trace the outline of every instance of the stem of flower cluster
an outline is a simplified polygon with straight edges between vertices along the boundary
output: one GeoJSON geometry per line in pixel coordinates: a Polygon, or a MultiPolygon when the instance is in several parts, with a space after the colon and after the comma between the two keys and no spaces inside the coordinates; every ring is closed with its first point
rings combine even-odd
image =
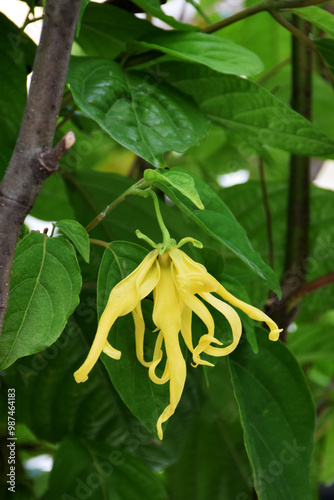
{"type": "Polygon", "coordinates": [[[158,198],[156,194],[153,190],[149,190],[148,193],[152,198],[153,200],[158,223],[162,233],[163,239],[163,245],[165,245],[167,249],[170,245],[171,239],[170,234],[163,220],[161,212],[158,198]]]}

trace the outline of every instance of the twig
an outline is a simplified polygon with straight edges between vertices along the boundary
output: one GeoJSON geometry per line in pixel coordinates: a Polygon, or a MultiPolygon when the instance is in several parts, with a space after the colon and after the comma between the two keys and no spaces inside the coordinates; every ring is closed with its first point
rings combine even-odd
{"type": "Polygon", "coordinates": [[[243,19],[250,17],[260,12],[269,11],[275,11],[283,9],[295,8],[299,8],[318,4],[323,3],[323,0],[303,0],[305,1],[298,0],[294,1],[290,0],[263,0],[229,17],[212,24],[203,28],[201,32],[208,33],[212,33],[217,31],[243,19]]]}
{"type": "Polygon", "coordinates": [[[289,308],[295,307],[303,298],[323,287],[334,283],[334,271],[332,273],[325,275],[307,283],[305,283],[299,287],[295,293],[289,298],[288,303],[289,308]]]}
{"type": "Polygon", "coordinates": [[[72,147],[75,142],[75,137],[74,132],[70,130],[64,136],[60,141],[53,149],[44,151],[45,152],[41,153],[39,159],[41,166],[52,173],[53,171],[57,170],[58,166],[58,162],[63,155],[72,147]]]}
{"type": "Polygon", "coordinates": [[[266,216],[267,236],[268,240],[269,260],[271,268],[274,268],[274,255],[273,242],[272,225],[270,209],[268,200],[266,184],[265,177],[263,162],[262,158],[259,158],[259,171],[261,183],[261,187],[264,207],[266,216]]]}
{"type": "Polygon", "coordinates": [[[68,135],[52,150],[52,144],[65,83],[70,54],[81,4],[81,0],[46,0],[44,20],[40,43],[37,49],[33,69],[33,76],[18,139],[11,159],[0,186],[0,331],[2,326],[4,314],[7,306],[9,285],[12,262],[22,223],[31,209],[43,183],[57,167],[57,162],[62,151],[66,151],[70,140],[68,135]]]}
{"type": "Polygon", "coordinates": [[[293,34],[294,36],[313,49],[315,48],[313,41],[306,35],[292,24],[288,22],[285,18],[276,12],[272,11],[269,11],[270,15],[280,24],[293,34]]]}
{"type": "Polygon", "coordinates": [[[58,130],[59,129],[70,119],[71,119],[73,115],[74,115],[78,108],[77,109],[77,105],[74,105],[68,113],[57,125],[56,129],[58,130]]]}
{"type": "Polygon", "coordinates": [[[262,85],[266,82],[273,76],[277,73],[285,66],[290,63],[291,59],[291,57],[289,57],[279,63],[272,68],[266,73],[257,80],[256,81],[257,85],[262,85]]]}
{"type": "Polygon", "coordinates": [[[144,179],[140,179],[140,180],[125,191],[112,202],[101,212],[87,225],[85,229],[88,233],[102,221],[108,214],[122,202],[124,201],[126,197],[134,193],[135,190],[145,182],[144,179]]]}

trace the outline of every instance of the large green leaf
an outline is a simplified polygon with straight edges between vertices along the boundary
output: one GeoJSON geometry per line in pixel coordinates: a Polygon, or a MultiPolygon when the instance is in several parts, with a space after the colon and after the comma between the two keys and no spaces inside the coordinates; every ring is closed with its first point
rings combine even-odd
{"type": "MultiPolygon", "coordinates": [[[[151,433],[156,433],[156,423],[160,414],[169,403],[169,395],[168,384],[158,386],[152,383],[149,377],[147,368],[143,367],[137,359],[135,349],[135,340],[133,318],[129,315],[120,318],[110,332],[108,342],[123,353],[120,360],[115,360],[103,354],[102,359],[109,373],[112,382],[122,399],[132,412],[147,428],[151,433]]],[[[107,303],[111,289],[135,269],[148,253],[145,249],[137,245],[129,243],[115,242],[110,245],[110,250],[106,250],[102,260],[98,278],[97,301],[98,314],[101,315],[107,303]]],[[[146,339],[147,359],[152,359],[154,344],[157,334],[153,332],[154,328],[148,312],[151,302],[146,300],[147,304],[142,304],[145,313],[146,339]]]]}
{"type": "Polygon", "coordinates": [[[109,442],[119,442],[130,437],[127,432],[134,420],[118,397],[100,361],[85,384],[76,384],[73,374],[80,366],[86,357],[96,330],[96,307],[91,293],[86,292],[81,298],[80,304],[61,336],[54,344],[43,351],[18,361],[6,371],[8,384],[16,389],[16,412],[17,422],[24,422],[39,439],[54,443],[61,441],[67,434],[72,433],[84,438],[109,442]]]}
{"type": "Polygon", "coordinates": [[[262,87],[246,79],[231,75],[222,75],[203,66],[184,63],[165,63],[159,65],[159,72],[165,71],[168,75],[167,80],[183,92],[192,96],[201,110],[214,122],[226,129],[239,134],[245,138],[244,146],[256,151],[267,145],[297,154],[315,156],[328,156],[334,154],[334,142],[318,130],[313,124],[297,113],[262,87]]]}
{"type": "Polygon", "coordinates": [[[81,276],[73,246],[63,238],[49,238],[42,234],[36,233],[31,233],[19,242],[15,255],[10,288],[8,308],[6,312],[0,343],[0,360],[2,369],[8,367],[17,359],[37,352],[51,345],[59,336],[63,330],[69,316],[79,303],[79,295],[81,287],[81,276]]]}
{"type": "Polygon", "coordinates": [[[246,449],[253,468],[254,482],[259,500],[294,500],[299,497],[308,500],[313,499],[310,484],[310,467],[312,455],[315,420],[315,408],[304,377],[299,365],[284,344],[270,342],[263,333],[258,335],[259,352],[255,355],[247,343],[243,343],[230,357],[230,366],[235,393],[239,406],[242,423],[244,428],[246,449]]]}
{"type": "Polygon", "coordinates": [[[158,30],[140,38],[139,43],[142,46],[153,49],[159,50],[167,54],[180,59],[205,65],[212,69],[222,73],[251,76],[261,72],[263,68],[263,64],[257,55],[230,40],[222,38],[218,36],[201,33],[195,33],[172,31],[158,31],[158,30]]]}
{"type": "MultiPolygon", "coordinates": [[[[259,253],[252,248],[245,231],[240,225],[222,199],[203,181],[198,177],[191,173],[194,180],[196,190],[206,210],[200,210],[196,208],[190,200],[168,182],[155,180],[154,184],[167,194],[172,201],[194,222],[199,225],[202,230],[220,242],[231,251],[239,258],[254,272],[267,281],[268,285],[277,293],[280,293],[277,277],[273,270],[263,261],[259,253]]],[[[182,172],[182,169],[175,169],[174,172],[182,172]]]]}
{"type": "Polygon", "coordinates": [[[243,434],[226,359],[220,359],[218,364],[207,372],[207,385],[204,389],[206,398],[202,401],[201,412],[195,419],[192,425],[180,459],[166,471],[170,496],[175,500],[191,499],[195,500],[205,500],[209,498],[217,500],[235,499],[242,500],[247,498],[238,494],[244,492],[251,493],[251,473],[248,459],[243,442],[243,434]]]}
{"type": "Polygon", "coordinates": [[[108,4],[103,5],[94,3],[90,3],[86,9],[82,20],[80,34],[77,41],[87,55],[103,57],[107,59],[112,59],[122,52],[126,50],[128,43],[140,36],[155,29],[151,24],[144,20],[138,18],[126,11],[108,4]]]}
{"type": "Polygon", "coordinates": [[[162,482],[158,475],[151,470],[139,460],[113,447],[91,441],[70,437],[63,441],[56,455],[53,469],[51,473],[48,492],[41,498],[45,500],[71,500],[75,498],[88,498],[92,500],[106,500],[111,499],[116,500],[166,500],[167,498],[162,482]]]}
{"type": "MultiPolygon", "coordinates": [[[[266,12],[261,12],[253,16],[242,19],[232,24],[217,32],[217,36],[227,38],[257,54],[263,62],[266,70],[267,71],[284,61],[290,55],[291,46],[290,33],[283,27],[271,16],[266,12]]],[[[255,3],[255,1],[249,1],[244,4],[247,7],[255,3]]],[[[221,15],[214,20],[221,20],[221,15]]]]}
{"type": "Polygon", "coordinates": [[[132,71],[127,73],[115,62],[101,59],[79,58],[72,58],[68,79],[75,102],[85,114],[94,120],[118,142],[157,167],[163,165],[163,154],[167,151],[173,150],[181,153],[198,142],[205,135],[207,127],[207,120],[192,102],[174,88],[163,82],[162,77],[156,78],[150,73],[132,71]]]}
{"type": "Polygon", "coordinates": [[[250,472],[247,466],[247,457],[242,445],[242,436],[237,435],[233,426],[229,425],[223,420],[215,422],[208,422],[203,418],[197,420],[192,429],[180,460],[167,471],[168,482],[172,500],[183,500],[187,498],[195,500],[205,500],[209,498],[217,500],[237,499],[239,494],[244,492],[251,493],[249,480],[250,472]]]}

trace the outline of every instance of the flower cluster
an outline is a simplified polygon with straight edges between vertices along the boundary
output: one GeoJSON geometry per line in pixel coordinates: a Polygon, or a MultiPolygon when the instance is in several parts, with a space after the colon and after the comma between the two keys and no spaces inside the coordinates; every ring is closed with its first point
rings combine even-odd
{"type": "Polygon", "coordinates": [[[157,384],[169,383],[170,403],[164,410],[157,421],[158,436],[162,439],[163,435],[162,426],[174,413],[182,394],[186,378],[186,363],[180,347],[180,334],[191,354],[195,365],[213,365],[200,357],[202,353],[212,356],[224,356],[229,354],[237,347],[242,331],[241,319],[232,305],[242,310],[252,319],[266,323],[270,329],[269,340],[277,341],[280,331],[275,322],[260,310],[238,299],[228,292],[213,276],[209,274],[204,266],[196,262],[176,246],[172,246],[169,250],[162,251],[157,248],[151,251],[134,271],[114,287],[110,294],[107,305],[100,319],[96,335],[86,360],[74,375],[76,382],[85,382],[102,351],[117,361],[122,354],[108,343],[108,334],[116,319],[131,312],[134,320],[135,330],[136,355],[140,363],[147,368],[150,379],[157,384]],[[152,360],[148,361],[144,359],[144,340],[145,326],[140,302],[153,291],[153,321],[158,331],[152,360]],[[208,303],[220,312],[227,320],[230,325],[233,337],[233,342],[225,347],[215,336],[215,327],[213,318],[204,302],[208,303]],[[193,345],[192,328],[192,316],[193,312],[203,321],[207,329],[207,333],[201,337],[197,345],[193,345]],[[157,375],[156,370],[163,358],[163,345],[166,355],[166,362],[161,376],[157,375]]]}

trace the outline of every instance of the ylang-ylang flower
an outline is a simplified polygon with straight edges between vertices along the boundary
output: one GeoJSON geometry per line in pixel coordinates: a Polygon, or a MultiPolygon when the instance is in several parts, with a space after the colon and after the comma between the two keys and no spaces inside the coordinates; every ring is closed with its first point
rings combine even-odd
{"type": "Polygon", "coordinates": [[[242,331],[241,321],[236,308],[245,312],[250,318],[267,324],[270,330],[269,339],[276,342],[280,331],[274,321],[260,310],[240,300],[227,291],[213,276],[209,274],[204,266],[196,262],[175,245],[166,250],[160,246],[149,253],[135,270],[112,289],[108,302],[99,322],[96,335],[86,360],[74,375],[76,382],[85,382],[102,351],[115,360],[121,358],[121,352],[109,344],[108,339],[109,332],[116,319],[129,313],[133,314],[136,355],[139,362],[147,368],[150,379],[157,384],[169,383],[170,402],[159,417],[157,423],[157,431],[161,440],[163,436],[162,425],[173,415],[181,397],[186,379],[186,362],[180,346],[180,335],[192,355],[194,365],[213,365],[200,356],[204,353],[210,356],[227,356],[237,347],[242,331]],[[153,321],[157,329],[157,336],[152,360],[144,359],[144,338],[145,326],[140,302],[153,291],[154,304],[153,309],[153,321]],[[233,340],[230,345],[224,346],[215,336],[215,326],[213,318],[205,303],[209,304],[226,318],[231,328],[233,340]],[[192,317],[193,313],[199,317],[206,326],[207,331],[199,340],[194,346],[192,331],[192,317]],[[165,352],[165,367],[157,373],[157,368],[163,359],[163,348],[165,352]]]}

